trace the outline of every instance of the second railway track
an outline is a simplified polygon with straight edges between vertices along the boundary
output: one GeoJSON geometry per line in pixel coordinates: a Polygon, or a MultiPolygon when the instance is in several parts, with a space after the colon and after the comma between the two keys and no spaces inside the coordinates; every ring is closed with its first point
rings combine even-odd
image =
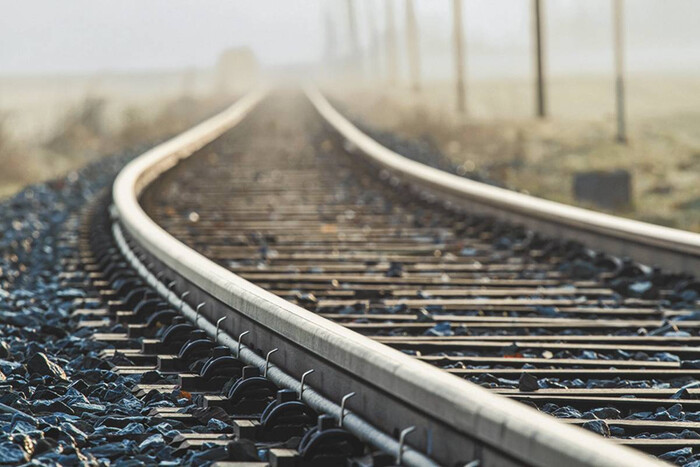
{"type": "MultiPolygon", "coordinates": [[[[302,95],[274,94],[253,109],[261,95],[249,95],[229,113],[131,163],[115,184],[115,233],[143,276],[198,324],[206,319],[210,336],[236,349],[235,337],[248,330],[246,352],[283,385],[294,387],[309,368],[308,394],[317,410],[334,412],[345,394],[357,393],[347,400],[347,428],[374,446],[392,453],[403,443],[399,432],[414,424],[417,430],[407,435],[404,462],[419,465],[431,458],[444,465],[479,460],[485,465],[641,465],[653,459],[615,445],[623,444],[653,454],[691,463],[700,444],[700,371],[698,285],[689,274],[670,274],[505,222],[421,191],[409,180],[359,155],[358,146],[337,135],[302,95]],[[578,425],[614,439],[610,441],[567,424],[578,425]],[[471,383],[488,388],[499,395],[488,394],[471,383]],[[536,412],[560,417],[564,424],[536,412]]],[[[314,97],[321,112],[326,102],[314,97]]]]}

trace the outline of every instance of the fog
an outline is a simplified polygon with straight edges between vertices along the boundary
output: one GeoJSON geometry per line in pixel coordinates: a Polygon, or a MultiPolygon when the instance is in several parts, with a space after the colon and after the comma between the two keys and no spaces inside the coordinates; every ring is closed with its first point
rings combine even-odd
{"type": "MultiPolygon", "coordinates": [[[[122,0],[118,2],[87,0],[31,0],[18,2],[3,0],[0,4],[0,74],[83,73],[106,71],[160,70],[212,66],[223,49],[234,46],[250,46],[264,66],[319,62],[329,50],[340,56],[350,47],[346,0],[122,0]]],[[[626,65],[630,72],[696,72],[700,67],[700,35],[696,25],[700,12],[700,3],[693,0],[626,0],[626,65]]],[[[520,76],[530,73],[530,0],[465,0],[464,5],[464,24],[469,77],[520,76]]],[[[611,0],[545,0],[547,67],[550,74],[578,74],[607,73],[611,67],[611,0]]],[[[451,28],[451,2],[447,0],[415,0],[424,76],[438,78],[449,76],[452,65],[451,28]]],[[[385,25],[385,2],[377,0],[353,0],[360,43],[367,49],[373,25],[381,38],[385,25]]],[[[405,73],[404,0],[393,0],[400,69],[405,73]]]]}
{"type": "Polygon", "coordinates": [[[263,64],[277,64],[308,61],[318,58],[321,45],[319,12],[321,0],[287,0],[283,1],[261,0],[123,0],[115,1],[75,0],[59,1],[49,0],[3,1],[0,16],[0,72],[23,73],[61,72],[78,73],[111,70],[127,71],[171,69],[212,66],[221,52],[228,47],[245,45],[252,47],[263,64]]]}
{"type": "MultiPolygon", "coordinates": [[[[700,3],[692,0],[626,0],[625,5],[625,31],[626,67],[631,73],[700,72],[700,36],[696,19],[700,14],[700,3]]],[[[465,0],[463,10],[468,74],[473,78],[520,77],[531,73],[532,62],[531,49],[531,0],[465,0]]],[[[544,0],[545,46],[548,73],[555,75],[571,75],[609,73],[612,68],[612,8],[610,0],[544,0]]],[[[448,77],[453,69],[451,1],[415,0],[423,74],[427,79],[448,77]]],[[[385,24],[385,8],[382,2],[355,2],[363,45],[367,47],[371,17],[375,16],[382,31],[385,24]]],[[[403,74],[407,74],[405,51],[405,2],[394,0],[394,13],[397,32],[400,66],[403,74]]],[[[332,10],[341,48],[349,46],[346,8],[339,2],[327,2],[326,7],[332,10]]]]}

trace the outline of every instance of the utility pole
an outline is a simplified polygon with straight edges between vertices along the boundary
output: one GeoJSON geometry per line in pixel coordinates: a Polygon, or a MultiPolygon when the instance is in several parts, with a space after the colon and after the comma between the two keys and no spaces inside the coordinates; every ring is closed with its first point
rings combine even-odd
{"type": "Polygon", "coordinates": [[[460,114],[466,114],[466,101],[464,52],[464,42],[462,20],[462,0],[453,0],[453,31],[455,62],[456,83],[457,105],[457,109],[460,114]]]}
{"type": "Polygon", "coordinates": [[[332,16],[330,10],[326,6],[324,13],[324,29],[325,41],[324,58],[329,67],[331,63],[335,57],[336,51],[336,40],[332,16]]]}
{"type": "Polygon", "coordinates": [[[366,5],[366,9],[368,17],[369,36],[368,51],[368,55],[370,59],[369,67],[374,69],[370,74],[377,78],[377,82],[381,77],[381,64],[380,35],[379,28],[376,16],[375,0],[367,0],[366,5]]]}
{"type": "Polygon", "coordinates": [[[398,80],[398,69],[396,49],[396,36],[394,20],[393,0],[385,0],[386,28],[386,53],[387,75],[389,85],[396,85],[398,80]]]}
{"type": "Polygon", "coordinates": [[[623,40],[624,36],[623,9],[623,0],[613,0],[614,49],[615,73],[616,103],[617,119],[617,141],[622,144],[627,143],[625,101],[624,76],[624,47],[623,40]]]}
{"type": "Polygon", "coordinates": [[[336,79],[335,73],[336,45],[336,39],[332,16],[330,10],[326,4],[323,13],[323,28],[325,41],[325,45],[323,53],[323,63],[322,72],[324,79],[336,79]]]}
{"type": "Polygon", "coordinates": [[[409,67],[411,83],[411,88],[415,93],[420,92],[421,85],[420,82],[420,54],[419,47],[418,30],[414,7],[414,0],[406,0],[406,25],[409,67]]]}
{"type": "Polygon", "coordinates": [[[350,57],[349,64],[353,75],[357,73],[360,65],[360,58],[358,37],[356,20],[354,6],[354,0],[346,0],[348,23],[348,28],[350,40],[350,57]]]}
{"type": "Polygon", "coordinates": [[[533,12],[533,43],[535,55],[536,89],[536,113],[538,118],[545,118],[547,115],[546,96],[544,70],[544,66],[543,49],[544,49],[542,0],[532,0],[533,12]]]}

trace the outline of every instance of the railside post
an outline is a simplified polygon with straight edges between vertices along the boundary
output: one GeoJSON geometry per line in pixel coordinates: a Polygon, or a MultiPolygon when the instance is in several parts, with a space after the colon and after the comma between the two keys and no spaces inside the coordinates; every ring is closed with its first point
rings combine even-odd
{"type": "Polygon", "coordinates": [[[533,14],[533,46],[535,58],[536,90],[536,116],[543,119],[547,116],[546,97],[544,70],[544,56],[543,17],[542,0],[532,0],[533,14]]]}
{"type": "Polygon", "coordinates": [[[350,64],[353,69],[352,75],[359,74],[361,64],[359,43],[358,39],[357,26],[354,5],[354,0],[346,0],[348,24],[348,30],[350,38],[350,64]]]}
{"type": "Polygon", "coordinates": [[[336,56],[336,39],[332,16],[328,6],[325,7],[323,16],[324,24],[325,45],[324,52],[324,60],[326,64],[326,67],[333,68],[335,56],[336,56]]]}
{"type": "Polygon", "coordinates": [[[615,76],[616,103],[617,123],[617,132],[616,141],[624,145],[627,141],[626,122],[625,94],[624,81],[624,45],[623,41],[624,37],[623,8],[623,0],[613,0],[613,12],[614,46],[615,76]]]}
{"type": "Polygon", "coordinates": [[[406,26],[409,67],[411,78],[411,88],[413,92],[420,92],[421,88],[420,77],[420,57],[417,21],[414,8],[414,0],[406,0],[406,26]]]}
{"type": "Polygon", "coordinates": [[[366,10],[368,17],[369,36],[368,55],[370,59],[369,67],[373,68],[373,73],[378,82],[381,78],[381,66],[380,33],[377,20],[374,0],[367,0],[366,5],[366,10]]]}
{"type": "Polygon", "coordinates": [[[453,32],[455,63],[456,83],[457,111],[461,114],[466,114],[466,105],[465,70],[464,46],[464,42],[462,20],[462,0],[453,0],[453,32]]]}
{"type": "Polygon", "coordinates": [[[386,30],[386,53],[387,75],[388,84],[392,86],[397,84],[398,78],[398,69],[396,47],[396,34],[394,20],[394,15],[393,0],[385,0],[386,30]]]}

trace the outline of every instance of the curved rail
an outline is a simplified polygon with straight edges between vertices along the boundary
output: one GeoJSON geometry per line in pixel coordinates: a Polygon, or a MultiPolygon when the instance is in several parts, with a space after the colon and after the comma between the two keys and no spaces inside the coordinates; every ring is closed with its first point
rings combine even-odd
{"type": "Polygon", "coordinates": [[[396,176],[409,180],[457,203],[468,204],[472,210],[477,209],[497,217],[521,223],[535,230],[554,235],[574,238],[594,248],[598,248],[612,254],[631,257],[638,261],[676,271],[695,273],[700,269],[700,234],[660,226],[597,212],[535,197],[474,181],[436,169],[409,159],[383,146],[361,131],[337,111],[317,89],[309,86],[306,90],[306,94],[318,111],[331,126],[361,151],[364,156],[396,176]]]}
{"type": "MultiPolygon", "coordinates": [[[[422,422],[431,423],[432,436],[425,440],[411,440],[411,445],[425,452],[441,462],[454,462],[453,451],[483,457],[482,465],[595,466],[646,466],[659,465],[658,461],[630,449],[616,445],[586,431],[565,425],[524,405],[493,394],[484,389],[357,334],[282,299],[228,271],[175,239],[148,217],[139,203],[139,197],[146,187],[180,160],[188,156],[240,122],[264,96],[264,90],[252,93],[221,114],[146,153],[132,162],[120,173],[113,187],[114,212],[127,236],[148,256],[148,260],[174,272],[197,291],[192,295],[203,294],[216,300],[221,306],[201,314],[211,322],[222,316],[233,316],[221,328],[234,335],[233,322],[240,316],[269,330],[298,351],[307,353],[330,368],[341,369],[373,391],[387,395],[410,408],[422,422]],[[459,443],[452,436],[448,445],[440,445],[442,432],[460,434],[459,443]]],[[[372,423],[388,433],[395,429],[393,414],[372,401],[368,391],[350,410],[363,416],[379,410],[372,423]]],[[[326,396],[334,400],[349,390],[344,380],[334,381],[334,376],[324,378],[321,388],[326,396]]],[[[279,363],[279,367],[297,377],[309,367],[293,367],[306,357],[293,356],[279,363]]],[[[425,457],[418,451],[409,448],[404,455],[404,463],[415,465],[424,464],[425,457]]],[[[348,418],[348,425],[360,423],[361,418],[354,416],[348,418]]],[[[310,93],[316,104],[320,102],[318,94],[310,93]]]]}

